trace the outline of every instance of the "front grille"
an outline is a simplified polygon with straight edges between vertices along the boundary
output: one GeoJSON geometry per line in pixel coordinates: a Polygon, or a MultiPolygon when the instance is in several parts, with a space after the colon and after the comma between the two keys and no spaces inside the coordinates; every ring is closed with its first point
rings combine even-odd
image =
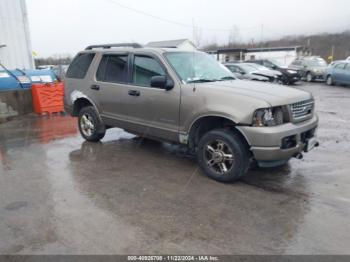
{"type": "Polygon", "coordinates": [[[312,99],[296,103],[291,105],[291,109],[293,117],[294,120],[298,120],[306,117],[307,116],[312,114],[314,110],[314,100],[310,100],[312,99]]]}

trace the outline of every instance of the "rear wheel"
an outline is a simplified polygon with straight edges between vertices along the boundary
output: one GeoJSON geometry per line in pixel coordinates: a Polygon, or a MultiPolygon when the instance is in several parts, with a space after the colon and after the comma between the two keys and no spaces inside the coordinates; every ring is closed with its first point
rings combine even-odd
{"type": "Polygon", "coordinates": [[[99,118],[98,114],[94,108],[94,107],[90,106],[89,107],[85,107],[80,111],[78,120],[78,124],[81,135],[83,136],[85,140],[92,142],[97,142],[101,140],[105,135],[106,130],[104,125],[99,118]]]}
{"type": "Polygon", "coordinates": [[[332,86],[334,84],[332,76],[329,75],[329,77],[328,75],[326,81],[327,85],[332,86]]]}
{"type": "Polygon", "coordinates": [[[230,130],[222,129],[217,129],[219,130],[210,131],[202,137],[199,143],[197,154],[197,158],[200,166],[206,175],[215,180],[222,182],[233,182],[239,179],[247,172],[249,165],[249,156],[248,149],[239,136],[230,130]]]}

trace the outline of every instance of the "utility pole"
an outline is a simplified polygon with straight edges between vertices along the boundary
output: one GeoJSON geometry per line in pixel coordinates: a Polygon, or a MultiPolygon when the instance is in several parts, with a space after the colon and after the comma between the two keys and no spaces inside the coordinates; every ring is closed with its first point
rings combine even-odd
{"type": "Polygon", "coordinates": [[[263,47],[263,40],[264,30],[264,26],[262,23],[261,28],[261,35],[260,46],[263,47]]]}

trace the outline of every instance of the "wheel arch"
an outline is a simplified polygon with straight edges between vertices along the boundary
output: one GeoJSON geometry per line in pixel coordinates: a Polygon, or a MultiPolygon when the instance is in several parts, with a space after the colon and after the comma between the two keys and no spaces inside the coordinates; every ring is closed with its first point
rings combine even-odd
{"type": "Polygon", "coordinates": [[[195,151],[198,145],[199,141],[204,134],[210,131],[221,128],[232,130],[234,132],[239,135],[242,140],[249,149],[250,147],[248,141],[244,134],[236,128],[237,124],[235,121],[227,117],[216,115],[211,115],[209,116],[203,116],[196,119],[192,124],[189,130],[188,141],[188,145],[191,151],[195,151]]]}
{"type": "Polygon", "coordinates": [[[73,106],[72,115],[76,117],[79,116],[79,112],[80,112],[82,108],[89,106],[93,106],[96,109],[95,105],[87,98],[82,97],[77,99],[76,99],[73,104],[73,106]]]}

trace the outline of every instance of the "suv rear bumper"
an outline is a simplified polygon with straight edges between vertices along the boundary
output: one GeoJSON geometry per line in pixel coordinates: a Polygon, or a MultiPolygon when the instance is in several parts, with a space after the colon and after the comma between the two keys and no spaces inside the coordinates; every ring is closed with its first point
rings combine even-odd
{"type": "Polygon", "coordinates": [[[305,148],[307,140],[314,137],[318,124],[318,117],[315,115],[312,119],[299,123],[290,123],[275,127],[251,127],[245,126],[237,127],[246,138],[250,146],[255,159],[258,161],[277,161],[288,160],[297,154],[301,153],[305,148]],[[286,146],[285,142],[286,138],[291,139],[292,143],[286,146]]]}

